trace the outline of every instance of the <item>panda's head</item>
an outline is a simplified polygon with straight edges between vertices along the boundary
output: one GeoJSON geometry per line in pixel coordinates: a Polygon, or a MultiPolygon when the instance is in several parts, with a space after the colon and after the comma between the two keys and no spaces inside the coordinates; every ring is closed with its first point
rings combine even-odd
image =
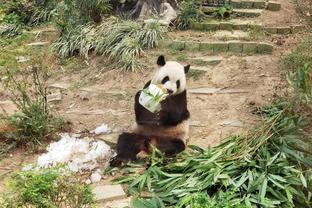
{"type": "Polygon", "coordinates": [[[166,61],[164,57],[165,56],[159,56],[157,60],[157,64],[159,68],[155,75],[154,76],[151,81],[152,84],[162,84],[167,90],[170,95],[173,95],[181,93],[185,90],[186,90],[186,74],[189,70],[190,69],[190,65],[184,66],[177,62],[173,61],[166,61]]]}

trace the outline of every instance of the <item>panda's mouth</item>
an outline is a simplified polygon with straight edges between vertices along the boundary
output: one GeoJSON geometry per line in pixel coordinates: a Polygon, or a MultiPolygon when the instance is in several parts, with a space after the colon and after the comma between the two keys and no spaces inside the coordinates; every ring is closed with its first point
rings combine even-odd
{"type": "Polygon", "coordinates": [[[167,91],[170,95],[171,94],[175,91],[168,89],[167,89],[167,91]]]}

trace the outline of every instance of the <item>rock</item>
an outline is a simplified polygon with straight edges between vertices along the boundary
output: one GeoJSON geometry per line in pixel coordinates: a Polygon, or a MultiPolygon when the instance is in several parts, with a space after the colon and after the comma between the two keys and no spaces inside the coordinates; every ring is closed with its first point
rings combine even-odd
{"type": "Polygon", "coordinates": [[[94,130],[89,133],[92,133],[99,134],[108,133],[112,132],[112,129],[109,128],[107,124],[104,123],[102,124],[94,129],[94,130]]]}
{"type": "Polygon", "coordinates": [[[222,89],[216,93],[221,94],[229,94],[244,93],[248,93],[249,91],[239,89],[225,88],[223,89],[222,89]]]}
{"type": "Polygon", "coordinates": [[[207,72],[212,70],[212,67],[210,66],[191,66],[191,70],[194,71],[194,70],[197,71],[207,72]]]}
{"type": "Polygon", "coordinates": [[[219,38],[228,38],[235,39],[248,38],[249,36],[250,35],[246,32],[239,30],[235,30],[233,31],[218,31],[212,36],[219,38]]]}
{"type": "Polygon", "coordinates": [[[50,43],[48,42],[32,42],[34,43],[25,44],[28,46],[40,46],[38,47],[44,46],[50,43]]]}
{"type": "Polygon", "coordinates": [[[218,23],[202,23],[204,26],[203,27],[205,31],[215,31],[219,29],[219,25],[221,24],[218,23]]]}
{"type": "Polygon", "coordinates": [[[213,52],[216,53],[223,52],[227,52],[228,50],[228,43],[226,42],[214,42],[213,45],[213,52]]]}
{"type": "Polygon", "coordinates": [[[243,49],[243,44],[239,41],[232,41],[228,42],[229,44],[229,52],[236,53],[242,53],[243,49]]]}
{"type": "Polygon", "coordinates": [[[88,185],[92,183],[90,179],[88,179],[84,182],[88,185]]]}
{"type": "Polygon", "coordinates": [[[98,168],[96,171],[92,173],[90,178],[92,183],[95,183],[100,181],[102,177],[101,174],[101,172],[98,168]]]}
{"type": "Polygon", "coordinates": [[[209,42],[201,42],[199,46],[199,51],[208,52],[213,52],[213,44],[209,42]]]}
{"type": "Polygon", "coordinates": [[[235,119],[236,120],[227,120],[223,121],[220,125],[225,126],[240,127],[244,126],[243,125],[241,121],[240,123],[240,121],[235,119]]]}
{"type": "Polygon", "coordinates": [[[69,84],[65,83],[54,83],[52,84],[51,84],[47,87],[54,88],[63,89],[67,89],[71,86],[69,84]]]}
{"type": "Polygon", "coordinates": [[[266,32],[270,34],[277,34],[277,28],[275,27],[266,27],[264,28],[265,32],[266,32]]]}
{"type": "Polygon", "coordinates": [[[249,91],[238,89],[226,88],[220,89],[222,88],[215,88],[205,87],[203,88],[197,88],[189,89],[188,92],[192,94],[224,94],[229,94],[244,93],[248,93],[249,91]]]}
{"type": "Polygon", "coordinates": [[[292,26],[291,27],[291,31],[293,34],[304,31],[306,29],[304,25],[294,25],[292,26]]]}
{"type": "Polygon", "coordinates": [[[233,9],[233,13],[239,16],[246,17],[256,17],[261,16],[262,12],[262,9],[233,9]]]}
{"type": "Polygon", "coordinates": [[[233,23],[229,22],[221,22],[219,26],[219,29],[222,30],[226,30],[231,31],[233,28],[233,23]]]}
{"type": "Polygon", "coordinates": [[[62,99],[62,95],[60,91],[57,92],[52,94],[47,95],[47,102],[49,103],[50,102],[61,101],[62,99]]]}
{"type": "Polygon", "coordinates": [[[290,34],[291,32],[291,28],[289,27],[277,27],[277,33],[280,34],[290,34]]]}
{"type": "Polygon", "coordinates": [[[199,57],[191,59],[193,60],[199,60],[203,62],[208,65],[216,65],[220,63],[223,59],[223,57],[219,56],[208,56],[204,57],[199,57]]]}
{"type": "Polygon", "coordinates": [[[113,200],[126,198],[126,195],[121,185],[104,185],[100,186],[96,186],[93,190],[94,195],[95,193],[96,201],[99,202],[109,201],[113,200]]]}
{"type": "Polygon", "coordinates": [[[261,42],[261,43],[258,44],[257,49],[257,53],[262,54],[271,54],[273,51],[273,45],[266,43],[261,42]]]}
{"type": "Polygon", "coordinates": [[[279,11],[281,8],[281,4],[278,2],[273,1],[269,1],[267,5],[267,10],[274,11],[279,11]]]}
{"type": "Polygon", "coordinates": [[[21,63],[29,61],[31,59],[29,57],[21,56],[17,56],[16,58],[17,62],[21,63]]]}
{"type": "Polygon", "coordinates": [[[220,88],[212,88],[206,87],[204,88],[197,88],[189,89],[188,92],[192,94],[213,94],[221,90],[220,88]]]}
{"type": "Polygon", "coordinates": [[[190,51],[199,51],[199,47],[200,43],[199,42],[191,41],[185,41],[185,50],[190,51]]]}
{"type": "Polygon", "coordinates": [[[266,6],[266,1],[258,0],[254,0],[253,4],[253,8],[258,9],[264,9],[266,6]]]}
{"type": "Polygon", "coordinates": [[[244,42],[243,45],[243,52],[247,54],[252,54],[257,52],[257,43],[255,42],[244,42]]]}

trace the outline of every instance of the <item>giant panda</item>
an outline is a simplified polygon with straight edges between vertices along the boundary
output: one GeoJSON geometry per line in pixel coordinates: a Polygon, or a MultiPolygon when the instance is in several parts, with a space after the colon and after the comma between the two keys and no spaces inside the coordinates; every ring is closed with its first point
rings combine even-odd
{"type": "Polygon", "coordinates": [[[187,107],[186,73],[190,70],[190,65],[185,66],[175,61],[166,61],[164,56],[159,56],[157,60],[158,69],[150,81],[146,83],[143,89],[149,86],[151,83],[156,85],[160,84],[167,89],[169,96],[161,102],[161,109],[159,113],[152,113],[141,105],[139,101],[141,90],[136,93],[135,100],[135,110],[136,126],[131,133],[122,133],[119,137],[117,143],[117,154],[111,162],[112,166],[120,165],[122,162],[133,161],[137,160],[137,155],[142,152],[149,153],[151,149],[151,143],[155,146],[167,156],[172,156],[182,152],[185,148],[189,130],[189,122],[190,114],[187,107]]]}

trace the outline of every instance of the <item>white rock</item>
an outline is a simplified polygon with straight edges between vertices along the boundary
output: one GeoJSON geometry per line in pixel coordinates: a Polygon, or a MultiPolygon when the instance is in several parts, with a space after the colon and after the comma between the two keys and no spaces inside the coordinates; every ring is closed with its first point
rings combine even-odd
{"type": "Polygon", "coordinates": [[[90,132],[92,133],[99,134],[106,133],[110,133],[112,131],[108,126],[107,124],[103,123],[103,124],[99,126],[95,129],[92,131],[90,132]]]}
{"type": "Polygon", "coordinates": [[[93,173],[92,174],[90,178],[91,178],[91,182],[94,183],[95,183],[100,181],[102,177],[100,172],[99,169],[93,173]]]}

